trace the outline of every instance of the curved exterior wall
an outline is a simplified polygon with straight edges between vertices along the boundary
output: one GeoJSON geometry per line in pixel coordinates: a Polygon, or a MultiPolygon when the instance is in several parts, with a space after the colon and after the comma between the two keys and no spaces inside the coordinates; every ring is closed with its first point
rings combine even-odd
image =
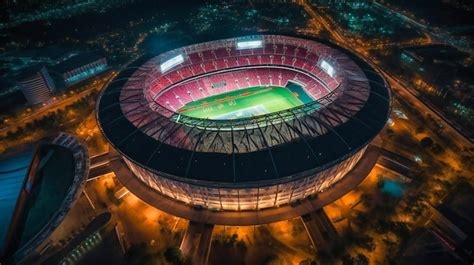
{"type": "Polygon", "coordinates": [[[18,263],[30,263],[25,261],[25,259],[30,259],[42,249],[45,245],[49,243],[48,239],[63,221],[67,214],[71,209],[79,198],[86,182],[90,167],[90,162],[89,153],[86,144],[75,136],[70,134],[61,132],[56,136],[44,139],[40,144],[49,145],[55,145],[70,149],[75,163],[73,180],[59,207],[50,218],[49,222],[36,233],[32,238],[17,249],[14,255],[14,260],[18,263]]]}
{"type": "MultiPolygon", "coordinates": [[[[329,43],[323,45],[314,40],[283,36],[263,35],[266,45],[261,55],[253,56],[240,54],[238,66],[225,64],[199,63],[199,58],[214,61],[212,54],[217,58],[231,57],[236,38],[218,40],[176,48],[189,58],[184,64],[164,73],[159,73],[158,67],[166,56],[177,51],[170,47],[159,56],[148,55],[140,57],[123,69],[101,94],[97,106],[97,116],[99,127],[113,148],[119,152],[136,177],[135,181],[140,181],[149,188],[141,192],[165,196],[184,204],[220,211],[258,210],[289,204],[326,190],[331,193],[330,187],[345,177],[354,167],[364,154],[367,146],[386,124],[390,108],[390,94],[387,83],[370,65],[348,51],[329,43]],[[331,62],[338,70],[334,80],[336,85],[325,95],[299,107],[254,117],[231,120],[216,120],[202,119],[181,115],[157,102],[163,97],[165,105],[172,100],[163,93],[179,92],[175,97],[175,101],[180,102],[193,87],[200,91],[196,86],[187,86],[184,90],[177,87],[185,82],[196,80],[207,74],[219,74],[245,68],[286,69],[310,73],[318,80],[326,76],[320,75],[319,62],[310,54],[319,54],[318,58],[331,62]],[[293,55],[298,57],[289,64],[283,63],[283,58],[293,55]],[[301,47],[307,47],[305,61],[301,61],[301,47]],[[281,62],[271,62],[272,58],[281,58],[281,62]],[[262,64],[269,54],[270,63],[262,64]],[[223,49],[221,45],[228,45],[228,49],[223,49]]],[[[308,85],[306,91],[310,92],[319,86],[308,85]]],[[[323,87],[330,88],[330,81],[320,83],[323,87]]]]}
{"type": "Polygon", "coordinates": [[[45,67],[43,68],[35,74],[18,82],[23,93],[25,97],[29,104],[34,105],[47,101],[50,97],[52,91],[55,89],[54,84],[50,76],[45,67]]]}
{"type": "Polygon", "coordinates": [[[192,184],[183,182],[160,176],[136,164],[124,157],[124,159],[128,166],[139,179],[155,191],[173,199],[195,206],[200,206],[211,209],[220,210],[256,210],[274,207],[291,203],[317,193],[323,191],[344,177],[355,165],[360,160],[366,149],[365,147],[345,160],[333,166],[319,172],[314,175],[310,174],[306,177],[300,177],[292,181],[284,183],[268,183],[259,187],[254,183],[240,185],[233,188],[216,185],[210,182],[198,181],[192,184]]]}

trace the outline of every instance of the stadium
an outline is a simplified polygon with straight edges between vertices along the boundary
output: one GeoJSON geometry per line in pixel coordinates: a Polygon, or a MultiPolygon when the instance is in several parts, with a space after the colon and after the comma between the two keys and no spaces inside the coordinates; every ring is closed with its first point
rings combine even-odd
{"type": "Polygon", "coordinates": [[[369,64],[347,51],[333,44],[296,36],[270,35],[252,35],[193,43],[169,48],[158,55],[144,55],[132,62],[117,75],[102,92],[97,105],[97,119],[103,134],[131,172],[127,178],[118,176],[122,183],[133,193],[153,205],[179,216],[178,207],[163,206],[163,201],[169,201],[195,209],[206,210],[211,213],[236,212],[245,213],[279,208],[296,204],[325,192],[330,194],[341,180],[350,178],[350,172],[366,158],[367,147],[385,125],[390,111],[390,90],[384,79],[369,64]]]}

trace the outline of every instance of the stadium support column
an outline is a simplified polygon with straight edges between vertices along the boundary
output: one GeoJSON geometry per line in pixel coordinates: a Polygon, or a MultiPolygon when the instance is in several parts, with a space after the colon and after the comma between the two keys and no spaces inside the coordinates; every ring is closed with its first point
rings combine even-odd
{"type": "Polygon", "coordinates": [[[208,261],[210,251],[212,235],[214,225],[210,224],[206,224],[190,221],[188,228],[183,238],[180,248],[184,257],[191,258],[193,264],[198,265],[206,265],[208,261]]]}
{"type": "Polygon", "coordinates": [[[337,232],[334,227],[330,220],[327,216],[323,209],[320,209],[305,215],[301,216],[304,226],[313,245],[316,249],[323,250],[329,250],[333,244],[337,242],[338,237],[337,232]]]}

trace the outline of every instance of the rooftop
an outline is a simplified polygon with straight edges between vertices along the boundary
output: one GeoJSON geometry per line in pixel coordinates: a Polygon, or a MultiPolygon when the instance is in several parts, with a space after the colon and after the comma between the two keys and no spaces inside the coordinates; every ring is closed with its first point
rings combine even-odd
{"type": "Polygon", "coordinates": [[[85,53],[81,53],[74,56],[52,67],[54,68],[56,72],[63,73],[74,70],[75,69],[87,64],[92,63],[105,57],[95,53],[91,52],[87,52],[85,53]]]}
{"type": "Polygon", "coordinates": [[[8,154],[0,158],[0,208],[2,215],[0,222],[0,255],[5,259],[18,261],[27,256],[54,231],[66,214],[85,180],[85,173],[80,170],[89,167],[79,157],[87,155],[85,150],[77,147],[78,143],[73,141],[64,142],[63,137],[48,137],[34,145],[28,145],[19,152],[8,154]],[[58,142],[57,138],[63,142],[58,142]]]}
{"type": "Polygon", "coordinates": [[[0,161],[0,188],[0,211],[2,215],[0,219],[0,253],[4,251],[4,249],[10,225],[21,189],[28,172],[29,166],[32,160],[34,151],[32,147],[31,147],[21,152],[4,156],[0,161]]]}

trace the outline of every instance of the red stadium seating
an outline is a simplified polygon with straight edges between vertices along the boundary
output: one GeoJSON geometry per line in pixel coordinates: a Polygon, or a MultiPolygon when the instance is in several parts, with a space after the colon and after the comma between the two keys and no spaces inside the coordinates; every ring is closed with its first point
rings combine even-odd
{"type": "Polygon", "coordinates": [[[273,47],[274,45],[270,43],[268,43],[264,45],[264,54],[273,54],[274,52],[274,47],[273,47]]]}
{"type": "Polygon", "coordinates": [[[235,49],[234,47],[233,47],[229,49],[230,57],[240,57],[241,55],[240,51],[235,49]]]}
{"type": "Polygon", "coordinates": [[[247,49],[243,50],[240,50],[240,52],[241,56],[245,56],[252,55],[253,53],[253,49],[247,49]]]}
{"type": "Polygon", "coordinates": [[[307,54],[306,49],[301,48],[297,48],[296,51],[296,52],[295,56],[299,58],[306,59],[307,54]]]}
{"type": "Polygon", "coordinates": [[[188,56],[191,62],[191,64],[198,64],[202,62],[202,61],[198,54],[196,53],[190,53],[192,54],[188,54],[188,56]]]}
{"type": "Polygon", "coordinates": [[[238,63],[238,59],[235,57],[229,57],[227,60],[229,67],[230,68],[238,67],[239,66],[238,63]]]}
{"type": "Polygon", "coordinates": [[[185,66],[187,67],[184,67],[180,69],[181,71],[181,73],[183,77],[183,79],[186,79],[194,75],[193,74],[191,71],[190,67],[189,66],[185,66]]]}
{"type": "Polygon", "coordinates": [[[284,54],[283,49],[283,45],[281,44],[277,44],[275,45],[276,47],[274,54],[277,55],[282,55],[284,54]]]}
{"type": "Polygon", "coordinates": [[[301,83],[311,96],[316,99],[324,96],[339,86],[341,77],[331,77],[318,66],[319,57],[315,52],[308,50],[305,46],[268,42],[262,48],[238,50],[233,47],[218,47],[200,48],[195,51],[188,51],[186,61],[173,69],[163,74],[157,71],[149,83],[149,93],[147,98],[153,99],[159,104],[174,111],[188,103],[202,98],[235,90],[255,86],[277,85],[284,86],[291,80],[301,83]],[[259,66],[265,68],[255,68],[259,66]],[[232,69],[231,71],[225,69],[232,69]]]}
{"type": "Polygon", "coordinates": [[[229,57],[229,54],[225,48],[219,48],[215,50],[214,50],[217,57],[218,58],[222,58],[229,57]]]}
{"type": "Polygon", "coordinates": [[[261,64],[269,64],[271,63],[270,56],[271,55],[262,55],[261,58],[261,64]]]}

